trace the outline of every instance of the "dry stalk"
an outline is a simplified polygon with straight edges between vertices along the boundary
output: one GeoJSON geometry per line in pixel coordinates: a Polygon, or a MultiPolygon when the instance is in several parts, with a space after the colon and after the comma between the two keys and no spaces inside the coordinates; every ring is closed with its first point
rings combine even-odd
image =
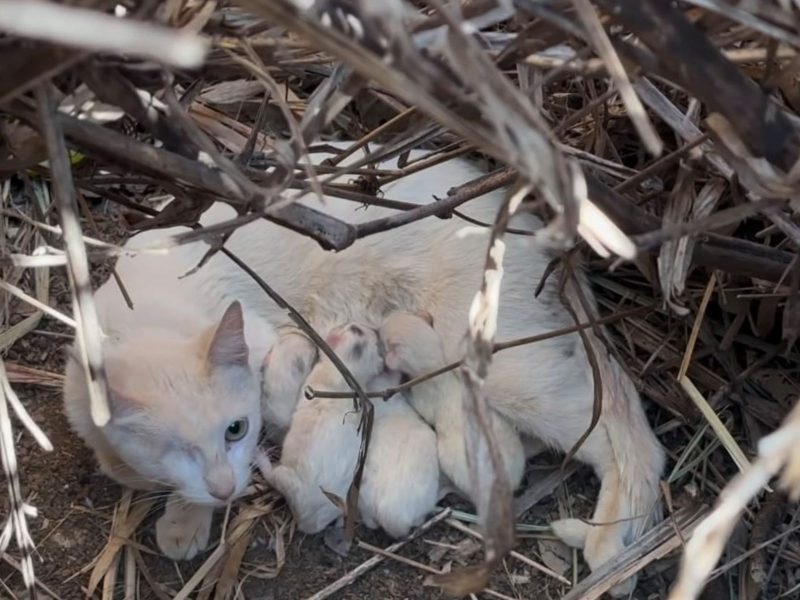
{"type": "Polygon", "coordinates": [[[481,288],[474,299],[469,312],[469,342],[461,368],[461,374],[465,387],[463,398],[465,413],[465,445],[470,474],[471,498],[476,507],[479,523],[483,531],[485,563],[432,578],[433,582],[443,587],[448,593],[461,596],[478,592],[487,587],[490,570],[513,548],[514,534],[511,486],[500,455],[491,425],[489,408],[484,391],[492,356],[497,323],[505,248],[503,233],[511,218],[517,211],[531,189],[531,185],[522,185],[509,192],[491,232],[481,288]]]}
{"type": "Polygon", "coordinates": [[[102,335],[92,293],[89,266],[81,228],[69,161],[63,132],[58,119],[54,94],[50,83],[45,83],[38,87],[36,93],[42,130],[47,144],[53,181],[53,192],[58,210],[68,260],[67,267],[72,285],[75,320],[78,325],[76,329],[76,343],[81,363],[85,370],[93,422],[100,428],[110,420],[107,384],[102,355],[102,335]]]}
{"type": "Polygon", "coordinates": [[[132,19],[122,19],[94,10],[68,6],[39,0],[4,0],[0,16],[0,30],[20,36],[93,51],[107,51],[137,56],[186,68],[198,67],[203,63],[206,53],[206,42],[196,34],[189,32],[178,32],[150,23],[142,23],[132,19]]]}
{"type": "Polygon", "coordinates": [[[782,471],[781,485],[788,490],[793,500],[800,496],[800,452],[796,443],[800,436],[800,403],[798,403],[780,428],[759,442],[758,459],[732,480],[723,491],[713,511],[698,526],[686,546],[677,583],[670,593],[669,600],[693,600],[698,597],[708,576],[719,559],[727,541],[746,506],[766,485],[770,479],[782,471]]]}
{"type": "Polygon", "coordinates": [[[8,408],[8,392],[10,388],[2,360],[0,360],[0,432],[0,458],[6,478],[9,503],[9,536],[0,535],[0,554],[4,554],[2,538],[9,537],[12,531],[21,555],[20,567],[29,600],[37,599],[36,579],[34,573],[33,558],[35,547],[27,523],[26,504],[22,493],[15,447],[15,443],[10,415],[8,408]]]}

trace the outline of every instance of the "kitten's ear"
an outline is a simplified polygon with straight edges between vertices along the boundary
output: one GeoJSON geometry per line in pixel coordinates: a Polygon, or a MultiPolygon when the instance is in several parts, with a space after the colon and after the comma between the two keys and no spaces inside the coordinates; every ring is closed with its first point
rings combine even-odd
{"type": "Polygon", "coordinates": [[[399,353],[395,348],[387,348],[385,352],[384,359],[384,363],[387,369],[394,371],[400,371],[401,359],[399,353]]]}
{"type": "Polygon", "coordinates": [[[434,320],[432,314],[426,310],[422,309],[418,309],[414,314],[422,319],[427,322],[429,326],[433,328],[434,324],[434,320]]]}
{"type": "Polygon", "coordinates": [[[225,367],[247,367],[249,351],[244,335],[244,323],[241,305],[238,301],[234,301],[226,310],[217,327],[208,350],[207,363],[210,368],[225,367]]]}

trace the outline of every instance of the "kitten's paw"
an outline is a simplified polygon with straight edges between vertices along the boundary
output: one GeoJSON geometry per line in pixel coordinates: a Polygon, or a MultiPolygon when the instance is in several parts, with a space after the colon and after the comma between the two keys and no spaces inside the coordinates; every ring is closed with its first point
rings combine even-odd
{"type": "Polygon", "coordinates": [[[169,498],[164,514],[158,520],[156,524],[156,539],[158,547],[164,555],[173,560],[189,560],[193,558],[208,546],[213,515],[213,508],[209,507],[189,504],[169,498]]]}
{"type": "Polygon", "coordinates": [[[254,453],[255,464],[262,476],[268,481],[273,469],[272,464],[266,452],[257,447],[254,453]]]}

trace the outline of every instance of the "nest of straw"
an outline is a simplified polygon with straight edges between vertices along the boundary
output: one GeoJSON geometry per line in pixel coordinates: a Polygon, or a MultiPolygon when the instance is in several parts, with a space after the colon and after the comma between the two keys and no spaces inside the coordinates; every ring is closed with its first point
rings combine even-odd
{"type": "MultiPolygon", "coordinates": [[[[550,240],[566,254],[583,252],[613,347],[647,400],[651,421],[671,458],[663,486],[668,519],[611,565],[588,576],[574,560],[553,558],[554,546],[528,545],[506,557],[506,571],[492,577],[487,596],[595,598],[630,573],[639,573],[642,592],[665,598],[678,573],[680,552],[723,489],[733,486],[689,545],[674,598],[694,598],[710,574],[709,594],[742,599],[793,597],[798,593],[797,507],[790,500],[798,485],[798,451],[789,443],[797,417],[759,447],[759,440],[782,425],[800,391],[800,275],[797,165],[800,158],[800,6],[796,1],[654,0],[421,0],[103,1],[48,3],[31,0],[0,1],[0,174],[4,361],[0,363],[0,447],[9,492],[0,539],[0,596],[21,594],[23,576],[43,595],[69,598],[75,589],[109,598],[236,598],[254,577],[279,581],[292,540],[290,519],[278,500],[256,483],[251,497],[225,519],[221,544],[175,583],[165,583],[137,532],[154,506],[127,493],[96,512],[107,538],[71,577],[46,577],[59,554],[43,550],[35,582],[24,550],[58,537],[59,514],[35,515],[35,506],[60,484],[35,477],[39,453],[72,447],[67,434],[57,437],[41,398],[57,401],[60,359],[48,357],[82,325],[88,360],[100,360],[88,287],[113,274],[113,259],[128,232],[193,223],[214,200],[232,204],[243,218],[269,218],[335,251],[421,218],[464,218],[458,206],[492,189],[518,182],[531,191],[526,207],[544,218],[550,240]],[[421,208],[392,201],[379,193],[381,185],[457,155],[482,163],[488,174],[421,208]],[[430,151],[424,160],[387,172],[361,165],[346,184],[326,182],[345,152],[313,173],[299,165],[311,146],[332,139],[358,140],[351,149],[381,142],[381,156],[395,156],[417,146],[430,151]],[[290,203],[302,191],[321,191],[360,203],[397,208],[397,217],[353,228],[290,203]],[[249,556],[266,534],[269,559],[249,556]],[[767,485],[787,465],[782,481],[767,485]],[[154,200],[171,199],[160,212],[154,200]]],[[[345,573],[285,597],[341,595],[378,563],[411,565],[420,591],[386,591],[385,597],[425,597],[420,573],[441,574],[455,560],[446,551],[414,560],[402,555],[405,541],[383,549],[361,540],[366,560],[346,563],[345,573]]],[[[541,476],[514,501],[515,517],[521,525],[556,491],[548,510],[566,510],[587,484],[572,465],[541,476]]],[[[458,552],[474,535],[469,514],[445,509],[416,534],[458,552]]],[[[103,381],[96,381],[97,417],[102,418],[103,381]]]]}

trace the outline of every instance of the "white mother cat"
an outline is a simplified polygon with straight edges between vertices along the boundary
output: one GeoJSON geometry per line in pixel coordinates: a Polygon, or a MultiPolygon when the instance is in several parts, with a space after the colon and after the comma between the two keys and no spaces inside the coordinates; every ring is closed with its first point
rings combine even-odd
{"type": "MultiPolygon", "coordinates": [[[[222,448],[226,427],[244,416],[237,398],[216,394],[215,427],[208,428],[208,447],[198,453],[195,440],[184,439],[187,419],[196,419],[195,380],[170,377],[191,355],[197,359],[207,347],[198,343],[234,299],[242,302],[251,361],[261,361],[271,340],[258,339],[251,330],[262,318],[275,327],[287,323],[289,318],[268,299],[255,283],[226,257],[218,253],[194,275],[178,279],[196,265],[208,247],[204,242],[178,248],[166,257],[148,255],[120,258],[116,267],[136,306],[130,311],[113,279],[100,288],[96,296],[108,354],[114,354],[117,366],[109,372],[111,389],[125,385],[126,399],[113,395],[112,424],[97,432],[90,421],[80,373],[68,371],[67,402],[75,427],[96,449],[98,441],[123,457],[134,472],[147,473],[137,454],[122,452],[122,445],[168,446],[200,472],[208,473],[210,448],[222,448]],[[115,430],[132,402],[144,416],[155,406],[163,407],[159,427],[141,427],[122,433],[115,430]],[[138,365],[139,357],[153,350],[153,331],[163,338],[187,339],[187,346],[164,344],[145,370],[138,365]],[[133,385],[133,378],[171,379],[171,386],[133,385]],[[138,388],[149,397],[136,397],[138,388]]],[[[376,327],[390,310],[429,310],[442,336],[447,360],[459,360],[470,304],[481,283],[487,240],[485,235],[458,236],[463,220],[431,218],[363,239],[339,254],[324,251],[313,241],[261,219],[234,232],[227,245],[323,332],[340,322],[359,321],[376,327]]],[[[591,528],[584,552],[592,568],[617,554],[645,526],[658,499],[658,483],[664,460],[663,452],[648,425],[636,391],[621,370],[611,386],[616,392],[603,399],[604,416],[576,456],[594,467],[602,482],[594,520],[610,525],[591,528]]],[[[593,400],[593,377],[578,334],[502,351],[495,356],[486,390],[490,403],[521,430],[567,451],[591,423],[593,400]]],[[[501,341],[573,325],[558,296],[557,277],[551,277],[538,299],[533,294],[551,257],[529,237],[508,235],[497,337],[501,341]]],[[[383,186],[387,198],[426,204],[449,189],[481,175],[469,162],[455,159],[383,186]]],[[[311,195],[303,202],[349,222],[362,222],[394,213],[391,209],[363,209],[351,202],[330,198],[323,205],[311,195]]],[[[467,215],[485,222],[493,221],[504,192],[499,191],[469,202],[463,209],[467,215]]],[[[164,461],[156,478],[170,484],[191,502],[200,500],[175,474],[171,461],[164,461]]],[[[130,248],[153,244],[184,228],[140,234],[129,242],[130,248]]],[[[220,203],[204,214],[204,225],[235,216],[233,210],[220,203]]],[[[535,230],[541,225],[533,215],[515,217],[513,227],[535,230]]],[[[249,458],[228,456],[235,471],[249,458]]],[[[247,440],[259,429],[251,420],[247,440]]],[[[379,168],[396,168],[395,160],[379,168]]]]}

